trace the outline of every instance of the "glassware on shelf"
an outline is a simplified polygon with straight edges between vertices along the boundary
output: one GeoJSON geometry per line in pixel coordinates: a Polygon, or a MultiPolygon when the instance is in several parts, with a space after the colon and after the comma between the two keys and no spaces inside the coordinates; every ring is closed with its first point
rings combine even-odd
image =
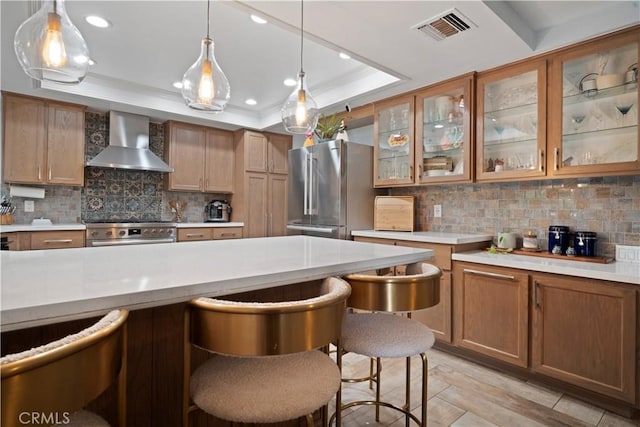
{"type": "Polygon", "coordinates": [[[627,118],[627,112],[628,114],[635,102],[636,98],[636,92],[626,92],[616,97],[615,102],[615,106],[617,110],[621,115],[618,122],[620,126],[624,126],[627,118]]]}

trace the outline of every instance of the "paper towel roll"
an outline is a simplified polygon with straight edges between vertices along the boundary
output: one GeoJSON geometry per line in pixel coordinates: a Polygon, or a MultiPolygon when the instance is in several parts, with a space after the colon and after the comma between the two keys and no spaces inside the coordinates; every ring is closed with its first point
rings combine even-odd
{"type": "Polygon", "coordinates": [[[45,189],[43,188],[30,187],[11,185],[10,188],[10,197],[21,197],[33,199],[43,199],[45,195],[45,189]]]}

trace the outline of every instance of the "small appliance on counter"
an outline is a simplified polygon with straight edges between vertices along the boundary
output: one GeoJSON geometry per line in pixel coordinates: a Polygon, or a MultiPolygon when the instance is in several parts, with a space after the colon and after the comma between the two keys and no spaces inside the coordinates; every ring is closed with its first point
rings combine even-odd
{"type": "Polygon", "coordinates": [[[576,256],[586,256],[591,257],[596,256],[596,251],[597,235],[595,232],[585,231],[576,231],[574,235],[573,247],[574,247],[576,256]]]}
{"type": "Polygon", "coordinates": [[[205,206],[206,222],[229,222],[232,210],[231,206],[227,200],[212,200],[205,206]]]}
{"type": "Polygon", "coordinates": [[[569,246],[569,227],[567,226],[551,225],[553,226],[549,226],[549,230],[548,241],[549,239],[548,250],[549,252],[555,254],[565,254],[567,249],[569,246]]]}

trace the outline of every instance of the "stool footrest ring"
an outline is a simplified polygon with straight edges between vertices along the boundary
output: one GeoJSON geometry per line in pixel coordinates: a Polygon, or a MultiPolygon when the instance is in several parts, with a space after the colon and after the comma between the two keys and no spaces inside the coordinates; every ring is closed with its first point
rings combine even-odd
{"type": "MultiPolygon", "coordinates": [[[[410,412],[403,408],[384,401],[377,402],[373,400],[365,400],[363,401],[353,401],[346,404],[341,407],[341,410],[344,410],[354,406],[361,406],[365,405],[370,406],[381,406],[393,409],[402,413],[411,418],[418,426],[422,426],[420,420],[414,415],[410,412]]],[[[331,427],[336,416],[335,411],[330,418],[328,426],[331,427]]]]}

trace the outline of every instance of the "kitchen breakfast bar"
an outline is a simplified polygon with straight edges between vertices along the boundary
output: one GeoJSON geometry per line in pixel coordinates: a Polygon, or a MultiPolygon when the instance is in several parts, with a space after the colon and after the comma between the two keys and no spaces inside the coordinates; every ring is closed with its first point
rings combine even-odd
{"type": "MultiPolygon", "coordinates": [[[[126,308],[130,310],[128,325],[128,426],[180,426],[180,402],[182,378],[182,335],[183,313],[186,302],[200,296],[219,296],[268,289],[296,289],[292,285],[350,273],[427,260],[434,256],[431,250],[304,236],[277,237],[110,247],[31,251],[3,251],[0,255],[1,267],[0,318],[2,330],[2,353],[24,350],[20,346],[34,346],[76,331],[111,309],[126,308]]],[[[93,409],[104,413],[108,420],[114,417],[113,396],[108,393],[94,402],[93,409]]],[[[193,357],[207,358],[204,353],[193,357]]],[[[201,425],[197,418],[194,425],[201,425]]]]}

